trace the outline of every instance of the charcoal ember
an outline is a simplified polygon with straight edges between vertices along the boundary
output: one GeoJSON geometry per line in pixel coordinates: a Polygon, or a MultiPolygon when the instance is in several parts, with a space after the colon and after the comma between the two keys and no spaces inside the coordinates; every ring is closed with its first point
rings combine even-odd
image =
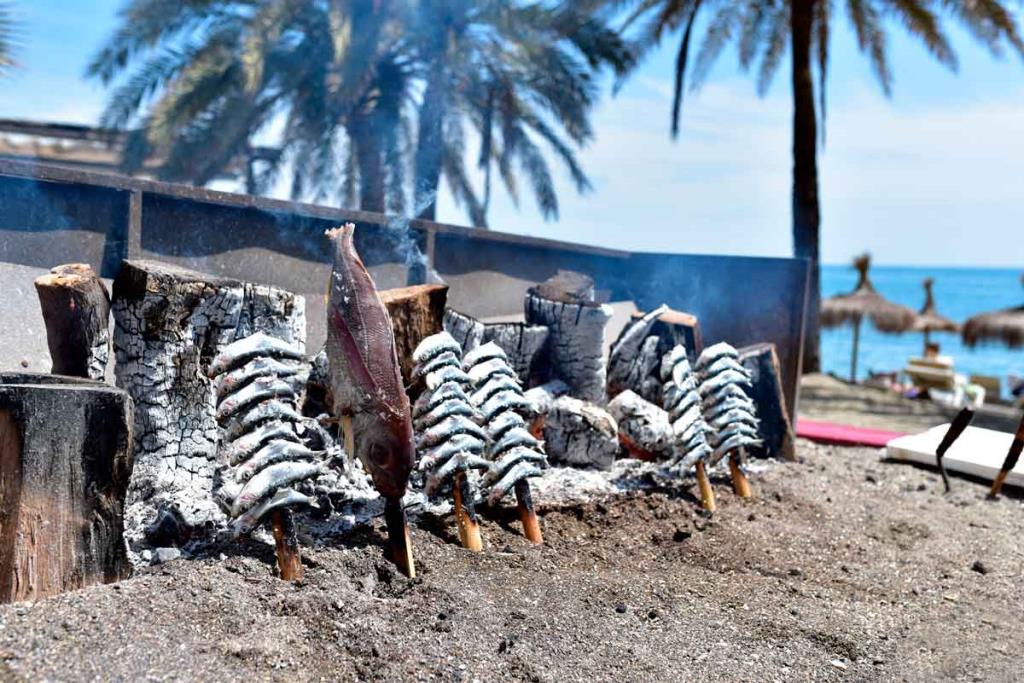
{"type": "MultiPolygon", "coordinates": [[[[446,331],[424,338],[413,353],[413,376],[422,379],[426,387],[413,405],[413,425],[416,436],[417,469],[425,478],[424,493],[432,498],[452,486],[457,475],[490,468],[484,457],[487,445],[486,431],[479,425],[483,420],[478,410],[469,400],[472,383],[469,374],[462,370],[461,349],[458,341],[446,331]]],[[[475,499],[476,493],[470,480],[470,493],[475,499]]]]}
{"type": "Polygon", "coordinates": [[[690,365],[685,347],[678,345],[665,355],[661,363],[660,374],[663,380],[663,408],[667,411],[673,434],[674,452],[667,464],[668,469],[677,474],[683,474],[699,462],[707,461],[712,454],[712,448],[708,440],[710,429],[703,417],[701,400],[696,377],[690,365]]]}
{"type": "Polygon", "coordinates": [[[328,452],[309,448],[299,434],[301,421],[292,419],[307,372],[292,366],[303,365],[301,348],[259,332],[224,347],[211,363],[208,371],[220,398],[216,413],[222,429],[237,436],[221,443],[218,476],[220,484],[216,497],[232,521],[232,530],[236,535],[250,532],[271,512],[280,508],[316,506],[309,485],[323,473],[328,452]],[[289,383],[282,379],[294,375],[303,377],[302,383],[289,383]],[[273,369],[272,374],[265,374],[268,367],[273,369]]]}
{"type": "Polygon", "coordinates": [[[651,329],[657,318],[669,308],[663,305],[639,318],[629,322],[611,348],[608,364],[607,379],[607,394],[610,399],[627,390],[642,395],[645,380],[652,375],[657,375],[661,357],[657,352],[659,339],[649,336],[651,329]]]}
{"type": "Polygon", "coordinates": [[[326,349],[322,349],[319,353],[312,358],[303,399],[301,413],[306,416],[315,417],[325,414],[334,415],[334,401],[326,349]]]}
{"type": "Polygon", "coordinates": [[[484,324],[468,315],[461,313],[449,307],[445,309],[443,321],[444,331],[454,338],[463,351],[470,351],[483,343],[484,329],[484,324]]]}
{"type": "Polygon", "coordinates": [[[552,377],[562,380],[571,387],[572,395],[580,399],[601,404],[606,400],[606,361],[604,353],[604,331],[612,315],[612,307],[594,301],[594,285],[590,277],[561,270],[558,275],[528,290],[525,299],[526,323],[533,325],[542,325],[549,328],[547,360],[552,377]]]}
{"type": "Polygon", "coordinates": [[[526,399],[517,379],[508,380],[516,373],[509,364],[507,355],[496,342],[488,342],[465,354],[462,367],[472,379],[474,405],[486,419],[483,424],[488,439],[487,456],[490,464],[482,479],[488,504],[495,505],[520,482],[539,475],[548,465],[543,443],[529,431],[527,418],[533,405],[526,399]]]}
{"type": "Polygon", "coordinates": [[[660,407],[649,402],[633,391],[627,390],[618,394],[608,405],[608,411],[617,422],[620,443],[632,457],[644,460],[662,460],[671,456],[674,444],[674,436],[668,413],[660,407]]]}
{"type": "Polygon", "coordinates": [[[712,429],[711,444],[714,450],[709,462],[713,464],[732,452],[762,445],[755,405],[749,395],[752,385],[750,375],[740,362],[737,350],[729,344],[722,342],[706,348],[695,363],[700,379],[699,391],[702,398],[702,408],[704,419],[712,429]]]}
{"type": "Polygon", "coordinates": [[[620,452],[617,423],[609,413],[598,405],[569,396],[560,396],[553,401],[545,419],[543,433],[548,458],[551,463],[586,468],[609,469],[620,452]]]}

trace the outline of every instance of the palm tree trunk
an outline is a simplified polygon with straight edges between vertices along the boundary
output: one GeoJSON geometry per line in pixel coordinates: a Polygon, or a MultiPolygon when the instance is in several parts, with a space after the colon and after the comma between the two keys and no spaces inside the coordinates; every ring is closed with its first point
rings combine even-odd
{"type": "Polygon", "coordinates": [[[821,366],[819,317],[820,303],[820,218],[816,156],[817,144],[815,98],[811,64],[811,47],[813,22],[816,0],[791,0],[792,86],[794,102],[793,133],[793,176],[792,207],[794,255],[809,259],[811,271],[803,366],[804,372],[818,372],[821,366]]]}
{"type": "Polygon", "coordinates": [[[349,137],[355,147],[359,176],[359,190],[360,210],[386,213],[386,199],[385,174],[382,139],[373,115],[356,114],[348,125],[349,137]]]}
{"type": "Polygon", "coordinates": [[[439,188],[444,144],[443,135],[443,126],[445,106],[445,75],[442,55],[438,55],[437,62],[431,68],[420,107],[417,146],[414,164],[414,210],[418,218],[436,220],[436,199],[439,188]]]}

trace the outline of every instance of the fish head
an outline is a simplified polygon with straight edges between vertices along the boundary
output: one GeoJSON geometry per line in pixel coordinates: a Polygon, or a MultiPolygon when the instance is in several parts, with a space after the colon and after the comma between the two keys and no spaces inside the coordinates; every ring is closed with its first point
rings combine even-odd
{"type": "Polygon", "coordinates": [[[383,408],[379,410],[367,410],[353,415],[353,423],[355,428],[354,453],[370,474],[376,489],[385,497],[400,497],[404,495],[415,460],[413,429],[409,410],[394,412],[383,408]]]}

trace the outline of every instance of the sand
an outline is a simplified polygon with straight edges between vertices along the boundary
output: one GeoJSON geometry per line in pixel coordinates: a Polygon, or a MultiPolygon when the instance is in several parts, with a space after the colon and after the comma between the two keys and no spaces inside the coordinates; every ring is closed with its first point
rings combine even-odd
{"type": "Polygon", "coordinates": [[[256,542],[230,548],[223,557],[175,561],[140,571],[129,580],[38,601],[0,607],[0,668],[7,677],[35,680],[381,680],[528,681],[803,680],[1011,680],[1019,677],[1024,638],[1018,619],[1024,600],[1024,507],[1019,497],[986,502],[984,486],[958,479],[953,495],[943,496],[934,472],[879,461],[877,450],[823,447],[800,441],[801,462],[776,464],[752,479],[757,499],[742,502],[718,481],[720,511],[708,519],[695,505],[692,488],[635,494],[583,506],[541,511],[547,544],[538,550],[525,543],[513,518],[484,520],[485,553],[471,554],[458,547],[451,518],[423,519],[413,532],[420,577],[410,582],[381,557],[381,528],[306,549],[306,583],[292,586],[272,576],[272,549],[256,542]]]}

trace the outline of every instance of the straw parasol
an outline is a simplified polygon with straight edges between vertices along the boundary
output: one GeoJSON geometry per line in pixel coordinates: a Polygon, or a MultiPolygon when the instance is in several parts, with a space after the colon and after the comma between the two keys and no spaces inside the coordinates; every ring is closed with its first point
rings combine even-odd
{"type": "Polygon", "coordinates": [[[930,277],[923,281],[926,297],[925,302],[916,319],[911,330],[924,333],[924,341],[926,348],[930,340],[930,332],[960,332],[960,326],[952,320],[938,313],[936,309],[933,292],[934,279],[930,277]]]}
{"type": "MultiPolygon", "coordinates": [[[[1010,348],[1019,348],[1024,346],[1024,305],[1013,308],[979,314],[967,320],[962,329],[962,335],[965,345],[971,348],[984,341],[1000,341],[1010,348]]],[[[1020,283],[1024,284],[1024,274],[1022,274],[1020,283]]]]}
{"type": "Polygon", "coordinates": [[[870,255],[864,254],[854,260],[853,265],[859,272],[858,284],[852,292],[831,297],[822,302],[820,317],[820,324],[828,329],[848,324],[853,324],[854,332],[850,379],[855,382],[856,376],[861,322],[866,316],[878,330],[887,333],[901,333],[911,329],[917,317],[916,313],[910,308],[889,301],[877,293],[868,275],[870,264],[870,255]]]}

